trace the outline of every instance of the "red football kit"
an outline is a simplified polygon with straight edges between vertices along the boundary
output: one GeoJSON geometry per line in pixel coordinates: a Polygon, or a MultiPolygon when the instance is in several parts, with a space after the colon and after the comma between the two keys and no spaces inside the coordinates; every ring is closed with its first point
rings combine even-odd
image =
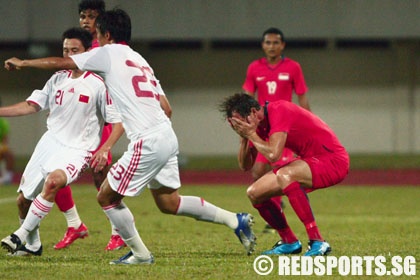
{"type": "MultiPolygon", "coordinates": [[[[295,61],[284,56],[276,65],[270,65],[265,57],[254,61],[249,66],[247,72],[245,81],[243,85],[243,89],[248,92],[257,93],[257,98],[260,105],[264,106],[265,102],[274,102],[279,100],[283,100],[291,102],[293,91],[298,95],[306,94],[307,90],[307,87],[304,79],[303,72],[298,62],[295,61]]],[[[279,167],[285,165],[295,158],[293,152],[288,149],[284,149],[281,158],[275,163],[270,165],[279,167]]],[[[267,159],[259,153],[257,155],[256,162],[269,163],[267,159]]]]}
{"type": "Polygon", "coordinates": [[[248,68],[245,81],[243,85],[243,89],[248,92],[257,93],[257,97],[260,105],[264,105],[266,101],[273,102],[280,100],[292,101],[292,96],[293,90],[298,96],[306,93],[307,89],[302,70],[298,62],[288,58],[284,57],[278,64],[274,65],[269,64],[266,58],[262,58],[251,63],[248,68]]]}
{"type": "Polygon", "coordinates": [[[257,133],[264,139],[277,132],[283,132],[287,133],[287,137],[285,147],[290,149],[309,165],[312,172],[313,181],[312,183],[314,189],[326,187],[334,185],[342,181],[348,173],[349,167],[349,156],[345,149],[341,144],[335,134],[327,124],[314,114],[300,107],[293,103],[285,101],[276,101],[268,104],[266,108],[266,117],[268,120],[269,129],[259,129],[257,133]]]}

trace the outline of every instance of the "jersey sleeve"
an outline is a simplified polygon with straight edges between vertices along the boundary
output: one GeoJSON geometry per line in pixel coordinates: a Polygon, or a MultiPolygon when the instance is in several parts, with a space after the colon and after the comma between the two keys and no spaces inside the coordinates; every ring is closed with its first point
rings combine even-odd
{"type": "Polygon", "coordinates": [[[248,67],[244,83],[242,87],[244,91],[245,90],[247,92],[255,93],[256,89],[256,85],[254,81],[254,77],[252,73],[253,73],[252,68],[253,68],[251,63],[248,67]]]}
{"type": "Polygon", "coordinates": [[[280,100],[279,102],[271,103],[268,106],[268,117],[270,126],[270,130],[268,134],[268,136],[270,136],[275,133],[278,132],[283,132],[288,133],[290,129],[291,124],[291,120],[293,116],[292,112],[289,109],[287,105],[283,105],[279,104],[280,100]],[[286,116],[288,117],[283,117],[286,116]]]}
{"type": "Polygon", "coordinates": [[[101,113],[106,123],[112,123],[110,124],[122,122],[121,121],[121,117],[119,113],[117,111],[114,104],[105,87],[104,87],[102,88],[101,89],[99,103],[101,113]]]}
{"type": "Polygon", "coordinates": [[[163,95],[164,96],[165,94],[159,80],[156,80],[156,89],[159,95],[163,95]]]}
{"type": "Polygon", "coordinates": [[[108,53],[104,47],[99,47],[91,50],[87,52],[82,53],[71,56],[70,57],[75,63],[80,70],[89,71],[99,74],[108,72],[111,66],[111,60],[108,53]]]}
{"type": "Polygon", "coordinates": [[[52,93],[53,83],[54,76],[52,76],[47,82],[44,86],[42,90],[34,90],[30,96],[26,99],[26,101],[34,103],[38,105],[41,109],[41,110],[45,110],[49,109],[49,102],[50,94],[52,93]]]}
{"type": "Polygon", "coordinates": [[[305,81],[302,69],[299,63],[296,63],[296,72],[294,76],[294,89],[296,94],[298,95],[302,95],[306,93],[308,89],[305,81]]]}

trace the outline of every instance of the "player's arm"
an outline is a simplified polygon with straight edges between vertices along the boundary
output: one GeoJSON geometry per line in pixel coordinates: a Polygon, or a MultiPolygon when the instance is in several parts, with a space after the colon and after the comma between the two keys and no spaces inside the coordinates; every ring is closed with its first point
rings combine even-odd
{"type": "Polygon", "coordinates": [[[311,111],[309,104],[309,102],[306,94],[300,94],[302,95],[298,95],[298,102],[301,107],[309,111],[311,111]]]}
{"type": "Polygon", "coordinates": [[[265,158],[271,162],[275,162],[280,159],[286,140],[287,134],[284,132],[276,132],[270,135],[268,141],[263,140],[256,132],[258,124],[257,116],[253,112],[244,120],[233,117],[229,119],[229,121],[233,129],[242,137],[247,139],[252,142],[257,151],[261,153],[265,158]]]}
{"type": "Polygon", "coordinates": [[[257,150],[253,147],[251,147],[250,141],[246,138],[240,137],[240,145],[238,153],[238,160],[239,166],[241,170],[246,171],[250,170],[254,164],[257,154],[257,150]]]}
{"type": "Polygon", "coordinates": [[[287,136],[286,132],[277,132],[270,135],[270,136],[268,141],[265,141],[259,137],[257,133],[251,134],[248,138],[253,144],[258,152],[259,152],[267,159],[272,163],[273,163],[279,160],[282,154],[286,140],[287,136]]]}
{"type": "Polygon", "coordinates": [[[172,109],[170,104],[168,100],[165,95],[160,95],[159,98],[161,108],[163,109],[165,113],[168,118],[171,118],[172,114],[172,109]]]}
{"type": "Polygon", "coordinates": [[[118,123],[116,123],[112,124],[112,131],[109,137],[96,153],[93,156],[91,160],[91,167],[94,168],[94,172],[98,172],[102,170],[105,166],[108,159],[108,154],[111,150],[112,148],[119,139],[124,133],[124,129],[121,122],[118,123]]]}
{"type": "Polygon", "coordinates": [[[41,109],[39,105],[36,104],[31,102],[24,101],[10,106],[0,107],[0,116],[3,117],[9,117],[22,116],[32,114],[37,112],[41,109]]]}
{"type": "Polygon", "coordinates": [[[77,69],[77,66],[71,58],[67,57],[51,57],[35,59],[23,60],[18,58],[14,57],[6,60],[4,65],[6,69],[10,71],[15,70],[19,70],[22,68],[29,68],[27,67],[42,69],[77,69]]]}

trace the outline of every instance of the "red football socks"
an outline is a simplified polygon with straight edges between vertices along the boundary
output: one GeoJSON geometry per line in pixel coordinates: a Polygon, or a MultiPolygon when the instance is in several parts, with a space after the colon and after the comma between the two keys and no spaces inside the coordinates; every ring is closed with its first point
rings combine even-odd
{"type": "Polygon", "coordinates": [[[74,201],[72,195],[72,191],[69,184],[63,188],[60,189],[57,193],[55,198],[55,202],[60,210],[60,211],[65,212],[70,209],[74,206],[74,201]]]}
{"type": "Polygon", "coordinates": [[[288,198],[290,204],[294,210],[296,214],[305,226],[309,239],[310,240],[324,240],[321,235],[315,221],[309,202],[308,198],[305,191],[303,190],[298,182],[293,182],[282,191],[288,198]]]}
{"type": "Polygon", "coordinates": [[[253,205],[259,212],[261,216],[266,222],[278,232],[281,238],[284,243],[292,243],[298,240],[289,226],[287,222],[286,218],[280,205],[280,201],[277,196],[270,199],[260,204],[253,205]]]}

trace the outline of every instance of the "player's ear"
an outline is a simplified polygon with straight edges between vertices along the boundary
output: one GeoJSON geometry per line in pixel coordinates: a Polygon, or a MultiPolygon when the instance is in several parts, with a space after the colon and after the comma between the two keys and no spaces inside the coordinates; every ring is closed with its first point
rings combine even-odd
{"type": "Polygon", "coordinates": [[[107,40],[107,41],[111,42],[113,39],[111,36],[109,31],[106,31],[104,35],[104,36],[107,40]]]}
{"type": "Polygon", "coordinates": [[[257,111],[254,107],[252,108],[251,108],[250,112],[249,117],[255,117],[257,113],[257,111]]]}

